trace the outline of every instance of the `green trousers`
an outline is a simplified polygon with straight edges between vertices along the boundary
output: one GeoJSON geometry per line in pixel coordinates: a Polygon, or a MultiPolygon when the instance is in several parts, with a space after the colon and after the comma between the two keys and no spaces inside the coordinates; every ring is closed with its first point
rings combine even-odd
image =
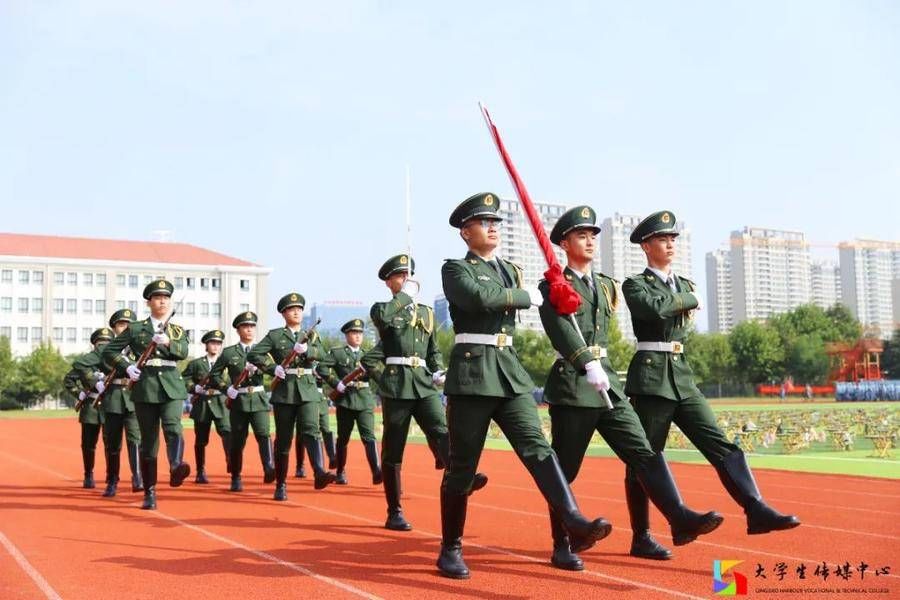
{"type": "Polygon", "coordinates": [[[293,435],[296,427],[302,436],[319,439],[319,424],[320,402],[304,402],[297,404],[291,404],[277,403],[273,404],[274,410],[276,434],[275,439],[275,454],[289,455],[292,449],[293,435]]]}
{"type": "Polygon", "coordinates": [[[370,409],[358,411],[338,406],[336,410],[337,424],[337,445],[346,445],[350,438],[355,424],[359,432],[360,438],[364,441],[376,441],[374,411],[370,409]]]}
{"type": "Polygon", "coordinates": [[[550,405],[549,412],[551,417],[552,447],[557,454],[564,473],[569,482],[573,482],[576,478],[593,434],[598,431],[619,458],[627,465],[633,468],[641,468],[645,462],[655,455],[649,444],[637,415],[630,404],[626,402],[617,402],[613,411],[603,408],[589,408],[560,405],[550,405]]]}
{"type": "Polygon", "coordinates": [[[717,464],[726,456],[738,449],[737,445],[729,442],[717,424],[715,416],[706,399],[702,395],[675,401],[656,396],[634,396],[632,402],[651,447],[656,452],[663,452],[671,425],[674,422],[684,434],[711,464],[717,464]]]}
{"type": "Polygon", "coordinates": [[[491,419],[496,422],[522,462],[529,468],[551,455],[553,451],[543,434],[535,402],[531,394],[522,394],[512,397],[468,396],[464,395],[448,397],[447,417],[450,442],[450,454],[448,467],[444,474],[442,486],[448,493],[460,495],[469,493],[484,445],[491,419]]]}
{"type": "MultiPolygon", "coordinates": [[[[329,410],[327,397],[321,404],[319,411],[319,430],[320,434],[330,433],[329,410]]],[[[298,437],[302,436],[302,421],[300,417],[300,413],[298,413],[298,417],[296,423],[296,434],[298,437]]]]}
{"type": "Polygon", "coordinates": [[[251,426],[255,436],[268,438],[270,434],[270,422],[268,410],[264,410],[252,412],[246,412],[237,408],[238,403],[234,402],[230,411],[230,421],[232,434],[231,441],[232,446],[241,450],[245,447],[246,442],[251,426]]]}
{"type": "Polygon", "coordinates": [[[401,465],[412,417],[430,441],[445,437],[448,433],[445,411],[438,394],[420,399],[407,399],[383,398],[382,402],[383,424],[384,428],[382,443],[382,462],[395,465],[401,465]]]}
{"type": "Polygon", "coordinates": [[[139,444],[141,440],[141,435],[136,413],[130,412],[125,414],[111,413],[107,412],[105,415],[105,421],[103,427],[103,434],[105,446],[108,453],[119,453],[122,445],[123,431],[128,442],[135,444],[139,444]]]}
{"type": "Polygon", "coordinates": [[[145,403],[135,402],[135,411],[141,434],[141,458],[146,459],[156,459],[159,448],[159,431],[161,426],[165,437],[180,437],[182,433],[181,417],[184,404],[182,400],[171,400],[163,403],[145,403]]]}
{"type": "Polygon", "coordinates": [[[82,423],[81,426],[81,448],[84,450],[93,450],[96,448],[101,428],[100,424],[82,423]]]}

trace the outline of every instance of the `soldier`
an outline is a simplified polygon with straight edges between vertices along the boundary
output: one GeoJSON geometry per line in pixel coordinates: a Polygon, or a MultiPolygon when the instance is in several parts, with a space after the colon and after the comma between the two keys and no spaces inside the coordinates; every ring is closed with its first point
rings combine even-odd
{"type": "MultiPolygon", "coordinates": [[[[565,278],[581,296],[581,305],[575,314],[576,328],[571,318],[558,314],[549,301],[549,283],[543,280],[539,287],[545,299],[540,309],[541,322],[559,356],[550,371],[544,390],[544,399],[549,403],[552,426],[552,445],[568,481],[574,482],[593,434],[599,432],[618,456],[635,471],[641,484],[655,504],[670,522],[675,545],[683,545],[716,528],[724,518],[715,512],[700,515],[684,505],[664,457],[651,449],[637,416],[627,399],[617,375],[607,355],[609,328],[619,300],[616,281],[604,275],[592,273],[597,228],[595,212],[588,206],[579,206],[564,212],[551,231],[550,240],[565,251],[568,265],[563,272],[565,278]],[[607,390],[615,409],[609,410],[599,394],[607,390]]],[[[583,570],[583,561],[571,550],[560,520],[551,512],[550,519],[554,547],[551,563],[561,569],[583,570]]],[[[632,543],[631,555],[665,559],[671,556],[645,555],[640,537],[632,543]]]]}
{"type": "Polygon", "coordinates": [[[112,332],[109,328],[96,329],[91,335],[90,340],[93,347],[91,351],[77,359],[70,370],[64,378],[64,387],[73,395],[77,397],[80,404],[79,419],[81,426],[81,444],[84,474],[83,489],[95,489],[95,483],[93,475],[96,447],[104,419],[103,411],[93,406],[98,395],[95,386],[99,381],[101,390],[103,376],[101,354],[103,348],[112,338],[112,332]]]}
{"type": "MultiPolygon", "coordinates": [[[[334,435],[330,428],[329,417],[329,400],[324,394],[322,387],[323,379],[317,369],[315,372],[317,389],[321,398],[321,403],[319,411],[319,430],[322,437],[324,449],[329,461],[327,469],[332,470],[336,468],[336,452],[334,435]]],[[[305,448],[302,436],[301,421],[298,414],[298,419],[296,423],[296,430],[295,447],[296,461],[295,478],[306,478],[304,463],[305,459],[305,448]]]]}
{"type": "Polygon", "coordinates": [[[324,360],[327,355],[316,333],[312,332],[306,342],[301,328],[305,299],[298,293],[292,292],[279,299],[277,308],[286,322],[284,327],[271,330],[249,353],[247,360],[279,380],[271,396],[271,401],[274,406],[276,428],[275,453],[276,488],[274,499],[281,502],[287,499],[286,486],[287,471],[294,430],[298,417],[301,421],[302,436],[315,474],[315,489],[322,490],[335,480],[334,474],[324,469],[322,451],[319,442],[319,410],[321,402],[312,366],[314,362],[324,360]],[[296,356],[287,366],[281,365],[292,353],[296,356]]]}
{"type": "MultiPolygon", "coordinates": [[[[97,390],[102,394],[102,405],[104,416],[103,434],[106,451],[107,469],[107,488],[104,492],[104,497],[112,497],[116,495],[120,469],[120,455],[124,430],[129,464],[132,475],[132,493],[143,490],[139,456],[140,432],[128,384],[129,380],[125,372],[126,365],[121,364],[113,367],[117,371],[110,383],[109,388],[102,391],[103,381],[98,382],[97,390]]],[[[113,331],[113,335],[118,335],[134,321],[134,313],[129,309],[121,309],[114,312],[109,319],[109,324],[113,331]]],[[[124,350],[130,361],[136,360],[129,347],[124,350]]],[[[102,370],[108,373],[111,368],[105,363],[102,370]]]]}
{"type": "Polygon", "coordinates": [[[461,546],[469,492],[491,420],[497,423],[538,486],[567,535],[573,552],[585,551],[610,533],[611,525],[604,519],[587,520],[580,512],[555,454],[543,435],[532,392],[534,385],[518,358],[513,346],[516,311],[540,305],[543,299],[537,289],[523,290],[521,269],[493,255],[500,241],[498,196],[481,192],[463,201],[450,216],[450,225],[458,229],[469,250],[464,260],[446,260],[442,270],[443,287],[456,334],[446,381],[450,454],[441,489],[442,543],[437,565],[443,576],[460,579],[469,578],[469,570],[463,559],[461,546]]]}
{"type": "Polygon", "coordinates": [[[213,366],[219,358],[224,339],[224,333],[219,330],[212,330],[203,335],[201,341],[205,346],[207,354],[188,363],[182,374],[188,393],[196,395],[189,415],[194,420],[196,469],[195,484],[209,484],[205,467],[205,452],[208,444],[213,421],[220,437],[225,455],[227,471],[230,472],[230,446],[231,428],[228,409],[222,391],[212,384],[211,374],[213,366]]]}
{"type": "Polygon", "coordinates": [[[144,500],[141,508],[147,510],[156,509],[157,458],[159,446],[159,431],[162,426],[170,469],[170,487],[179,487],[190,473],[190,465],[183,461],[184,442],[181,421],[182,407],[187,394],[177,368],[178,361],[187,358],[189,347],[189,338],[180,326],[170,322],[163,330],[163,326],[169,313],[174,286],[166,280],[155,280],[144,288],[143,295],[150,310],[150,316],[144,320],[131,323],[106,346],[102,355],[104,362],[116,367],[124,366],[128,377],[134,384],[132,398],[141,432],[141,469],[144,479],[144,500]],[[121,352],[129,346],[134,353],[141,354],[152,342],[157,346],[152,355],[140,368],[121,352]]]}
{"type": "MultiPolygon", "coordinates": [[[[386,529],[407,532],[413,528],[404,517],[401,505],[401,466],[411,419],[415,420],[424,433],[433,452],[445,465],[449,454],[449,443],[445,412],[436,385],[444,383],[444,371],[441,354],[436,344],[434,310],[429,306],[415,302],[415,282],[406,280],[414,273],[415,263],[406,254],[391,257],[379,269],[378,275],[394,295],[392,301],[375,303],[370,310],[371,320],[379,332],[380,342],[362,357],[361,364],[378,382],[382,401],[383,422],[382,457],[383,482],[387,504],[386,529]]],[[[487,477],[479,473],[474,475],[473,491],[486,486],[487,477]]]]}
{"type": "Polygon", "coordinates": [[[336,452],[336,483],[344,486],[348,483],[345,470],[350,437],[355,424],[362,440],[372,476],[372,485],[381,485],[383,480],[375,434],[374,408],[376,404],[375,397],[369,388],[368,377],[363,376],[345,386],[341,379],[360,366],[361,346],[364,330],[362,319],[354,319],[341,326],[341,332],[345,334],[346,346],[330,349],[332,367],[325,367],[321,370],[323,376],[331,387],[335,389],[340,396],[335,402],[336,406],[338,434],[336,452]]]}
{"type": "MultiPolygon", "coordinates": [[[[654,452],[663,452],[671,424],[675,424],[715,468],[726,490],[745,511],[749,534],[759,534],[796,527],[801,523],[796,517],[778,513],[763,501],[742,451],[727,439],[717,425],[715,416],[706,400],[695,384],[683,342],[690,328],[693,312],[701,307],[693,281],[672,272],[671,265],[675,257],[677,232],[675,215],[670,211],[659,211],[642,220],[631,233],[630,242],[640,245],[646,256],[648,265],[644,272],[627,278],[623,285],[623,293],[631,314],[634,331],[638,341],[636,351],[629,366],[625,391],[630,397],[654,452]]],[[[642,540],[638,555],[649,557],[663,556],[668,552],[649,535],[648,499],[635,468],[626,468],[626,494],[631,512],[634,538],[642,540]]]]}
{"type": "Polygon", "coordinates": [[[258,318],[251,310],[238,314],[231,323],[239,335],[239,342],[224,349],[219,359],[213,364],[210,377],[211,383],[215,388],[226,391],[226,406],[230,412],[231,434],[229,448],[229,461],[231,476],[230,492],[239,492],[243,490],[241,475],[242,471],[244,446],[251,426],[255,437],[266,483],[272,483],[275,479],[272,442],[270,436],[269,404],[263,383],[263,375],[256,366],[246,360],[253,346],[258,318]],[[249,372],[246,378],[238,388],[234,386],[245,369],[249,372]],[[231,385],[224,380],[227,373],[231,385]]]}

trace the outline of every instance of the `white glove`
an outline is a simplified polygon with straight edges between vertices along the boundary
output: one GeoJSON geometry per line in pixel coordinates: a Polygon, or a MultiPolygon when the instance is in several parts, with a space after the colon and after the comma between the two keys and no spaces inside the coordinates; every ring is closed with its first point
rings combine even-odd
{"type": "Polygon", "coordinates": [[[141,375],[141,371],[134,363],[126,369],[126,373],[132,381],[137,382],[141,375]]]}
{"type": "Polygon", "coordinates": [[[529,286],[524,289],[529,295],[532,306],[540,307],[543,303],[543,296],[540,292],[538,288],[533,286],[529,286]]]}
{"type": "Polygon", "coordinates": [[[104,381],[102,380],[98,380],[95,384],[95,388],[98,393],[101,394],[105,391],[106,387],[104,381]]]}
{"type": "Polygon", "coordinates": [[[420,291],[420,287],[417,281],[407,279],[401,286],[401,291],[409,296],[414,299],[420,291]]]}
{"type": "Polygon", "coordinates": [[[436,385],[440,386],[444,385],[446,378],[445,371],[441,370],[433,373],[432,375],[433,383],[436,385]]]}
{"type": "Polygon", "coordinates": [[[169,346],[170,340],[167,334],[163,333],[157,333],[152,337],[152,341],[159,346],[169,346]]]}
{"type": "Polygon", "coordinates": [[[82,402],[87,398],[87,393],[83,391],[81,391],[78,396],[78,400],[82,402]]]}
{"type": "Polygon", "coordinates": [[[200,384],[196,384],[194,387],[194,393],[197,394],[203,394],[205,391],[204,387],[200,384]]]}
{"type": "Polygon", "coordinates": [[[229,386],[226,391],[227,397],[233,400],[236,399],[239,394],[238,390],[234,387],[233,386],[229,386]]]}
{"type": "Polygon", "coordinates": [[[248,373],[248,374],[252,376],[253,375],[259,370],[257,366],[253,363],[247,362],[245,365],[245,369],[248,373]]]}
{"type": "Polygon", "coordinates": [[[339,381],[336,387],[336,391],[340,394],[344,393],[346,389],[346,385],[341,381],[339,381]]]}
{"type": "Polygon", "coordinates": [[[294,344],[293,349],[297,354],[302,355],[307,353],[308,347],[308,343],[298,342],[294,344]]]}
{"type": "Polygon", "coordinates": [[[599,360],[592,360],[585,365],[586,375],[589,384],[591,384],[598,392],[610,389],[610,382],[608,377],[599,360]]]}
{"type": "Polygon", "coordinates": [[[93,374],[95,380],[103,380],[105,377],[104,373],[103,373],[99,371],[95,371],[93,374]]]}
{"type": "Polygon", "coordinates": [[[282,380],[286,378],[286,373],[284,367],[279,364],[280,365],[276,365],[274,372],[274,376],[279,379],[283,379],[282,380]]]}

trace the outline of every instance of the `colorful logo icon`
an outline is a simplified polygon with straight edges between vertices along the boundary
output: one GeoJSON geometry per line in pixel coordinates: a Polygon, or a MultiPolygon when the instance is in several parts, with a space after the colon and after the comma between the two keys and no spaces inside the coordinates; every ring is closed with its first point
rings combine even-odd
{"type": "Polygon", "coordinates": [[[747,578],[742,574],[731,569],[744,561],[737,560],[713,560],[713,591],[716,595],[724,596],[747,595],[747,578]],[[724,576],[730,572],[732,581],[725,581],[724,576]]]}

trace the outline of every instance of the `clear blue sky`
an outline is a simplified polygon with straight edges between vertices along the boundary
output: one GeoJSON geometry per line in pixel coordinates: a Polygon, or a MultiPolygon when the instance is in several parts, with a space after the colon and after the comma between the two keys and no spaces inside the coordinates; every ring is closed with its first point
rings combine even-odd
{"type": "Polygon", "coordinates": [[[152,239],[154,230],[170,229],[178,239],[274,267],[271,296],[296,288],[312,302],[328,299],[372,300],[387,293],[374,274],[384,258],[404,249],[403,184],[405,164],[412,168],[414,243],[426,300],[440,291],[440,259],[463,255],[462,244],[446,220],[455,204],[476,191],[513,194],[476,109],[479,98],[488,104],[535,200],[592,204],[600,215],[670,209],[693,228],[694,276],[703,284],[703,254],[725,242],[730,231],[746,224],[803,230],[814,243],[832,243],[856,237],[898,239],[900,191],[900,3],[885,1],[837,2],[781,2],[303,2],[3,2],[0,6],[0,200],[5,208],[0,231],[152,239]]]}

